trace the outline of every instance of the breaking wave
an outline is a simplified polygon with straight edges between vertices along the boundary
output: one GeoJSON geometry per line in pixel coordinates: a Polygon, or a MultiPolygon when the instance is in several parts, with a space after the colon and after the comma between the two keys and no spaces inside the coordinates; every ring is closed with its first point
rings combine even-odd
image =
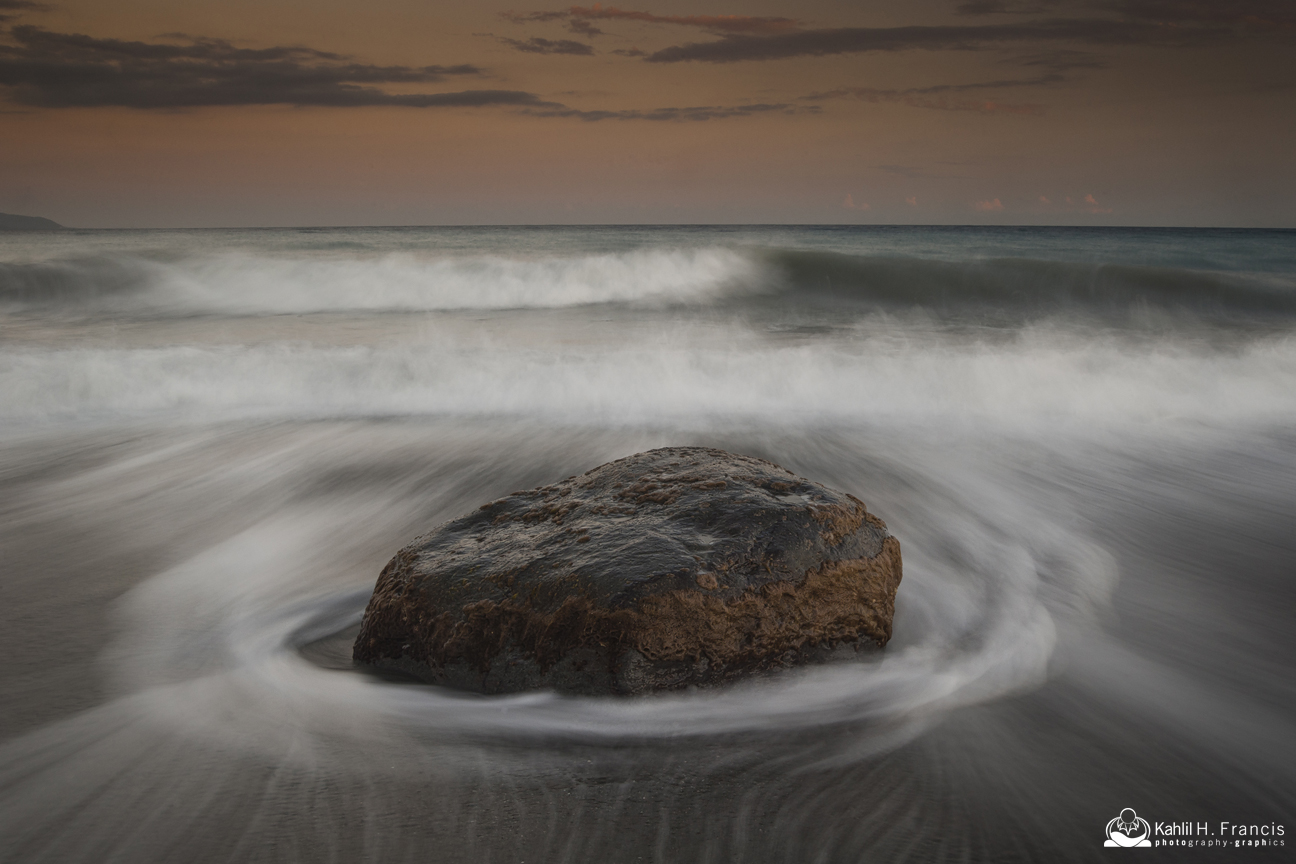
{"type": "Polygon", "coordinates": [[[1004,343],[883,332],[803,342],[767,339],[735,329],[679,327],[676,332],[646,326],[622,344],[512,346],[434,331],[424,343],[389,346],[197,345],[0,352],[0,418],[14,424],[161,417],[198,420],[235,417],[289,418],[438,415],[535,415],[563,421],[650,422],[658,418],[750,418],[782,425],[835,421],[970,422],[1036,430],[1058,424],[1110,429],[1167,422],[1241,424],[1284,421],[1296,415],[1296,341],[1284,336],[1220,348],[1171,339],[1139,341],[1097,340],[1047,327],[1026,330],[1004,343]]]}
{"type": "Polygon", "coordinates": [[[371,257],[331,258],[283,258],[239,252],[167,262],[134,257],[10,264],[0,264],[0,303],[12,310],[53,308],[70,311],[170,314],[278,314],[354,311],[424,311],[470,309],[551,308],[603,303],[674,303],[701,300],[756,275],[754,261],[738,252],[721,249],[651,250],[627,253],[533,260],[495,256],[429,259],[403,253],[371,257]]]}
{"type": "Polygon", "coordinates": [[[409,253],[343,257],[289,257],[240,252],[166,260],[129,256],[0,264],[0,310],[97,314],[195,315],[301,314],[327,312],[558,308],[610,303],[654,306],[732,304],[752,300],[833,301],[877,308],[1028,315],[1073,312],[1120,316],[1147,310],[1179,311],[1205,317],[1296,316],[1296,281],[1288,273],[1260,273],[1015,258],[972,258],[954,261],[892,255],[853,255],[830,252],[711,247],[639,250],[583,256],[534,258],[488,255],[428,258],[409,253]]]}

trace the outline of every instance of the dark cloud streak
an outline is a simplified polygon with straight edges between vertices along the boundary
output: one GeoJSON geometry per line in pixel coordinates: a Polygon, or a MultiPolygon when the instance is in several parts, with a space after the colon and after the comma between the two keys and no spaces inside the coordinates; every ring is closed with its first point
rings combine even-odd
{"type": "MultiPolygon", "coordinates": [[[[771,113],[817,113],[818,105],[765,104],[681,107],[640,110],[582,111],[525,91],[495,89],[432,93],[390,93],[375,85],[428,83],[482,74],[478,66],[384,66],[355,62],[353,58],[304,46],[240,48],[221,40],[175,33],[152,42],[105,39],[22,26],[10,29],[7,42],[0,42],[0,83],[20,105],[48,108],[119,106],[146,109],[177,109],[216,106],[280,104],[337,107],[396,106],[415,108],[504,106],[531,116],[569,118],[590,122],[605,120],[701,122],[771,113]]],[[[592,54],[590,47],[564,40],[532,40],[538,53],[562,53],[572,44],[592,54]]]]}
{"type": "Polygon", "coordinates": [[[571,19],[567,25],[567,29],[574,34],[590,37],[605,35],[604,31],[594,26],[584,19],[571,19]]]}
{"type": "Polygon", "coordinates": [[[497,37],[500,42],[508,45],[518,51],[542,54],[560,54],[580,56],[589,56],[595,54],[594,50],[590,45],[572,40],[551,40],[539,37],[533,37],[525,41],[502,37],[497,37]]]}
{"type": "Polygon", "coordinates": [[[565,20],[570,16],[568,11],[542,11],[526,13],[507,11],[498,13],[499,16],[513,23],[544,22],[559,20],[565,20]]]}
{"type": "Polygon", "coordinates": [[[699,122],[772,113],[796,114],[801,113],[819,113],[819,106],[796,106],[783,103],[773,104],[764,103],[751,105],[731,106],[701,106],[681,108],[674,107],[655,109],[647,111],[631,110],[610,111],[606,110],[587,111],[570,108],[544,109],[528,109],[523,112],[532,116],[574,118],[589,122],[608,120],[641,120],[663,122],[699,122]]]}
{"type": "Polygon", "coordinates": [[[509,90],[478,90],[425,94],[392,94],[372,85],[435,83],[449,78],[480,75],[482,70],[472,65],[386,66],[358,63],[342,55],[299,46],[281,46],[262,49],[238,48],[223,40],[182,36],[183,44],[115,40],[54,32],[31,26],[18,26],[9,31],[10,44],[0,44],[0,86],[8,88],[14,101],[28,106],[57,108],[117,106],[147,109],[174,109],[213,106],[285,104],[301,106],[353,107],[366,106],[455,107],[551,105],[532,93],[509,90]]]}
{"type": "Polygon", "coordinates": [[[735,15],[704,15],[666,16],[643,12],[601,6],[597,4],[592,8],[573,6],[566,13],[575,18],[606,20],[623,20],[697,27],[712,31],[726,33],[769,34],[785,32],[797,29],[800,22],[790,18],[735,15]]]}
{"type": "Polygon", "coordinates": [[[1065,78],[1061,74],[1052,73],[1028,79],[1004,79],[992,81],[957,84],[944,84],[897,90],[880,90],[869,88],[861,88],[847,87],[811,94],[801,98],[805,100],[817,100],[856,95],[860,92],[877,93],[891,93],[905,95],[931,95],[936,94],[1046,85],[1063,82],[1065,78]]]}
{"type": "Polygon", "coordinates": [[[1052,11],[1060,4],[1060,0],[1042,0],[1042,2],[1031,2],[1031,0],[971,0],[958,4],[956,10],[959,14],[968,15],[1010,14],[1018,15],[1037,14],[1052,11]]]}
{"type": "Polygon", "coordinates": [[[1128,19],[1183,25],[1227,25],[1253,29],[1286,28],[1296,27],[1296,5],[1289,0],[965,0],[956,6],[956,12],[965,15],[1028,15],[1048,13],[1056,14],[1064,10],[1070,15],[1098,12],[1112,14],[1128,19]]]}
{"type": "Polygon", "coordinates": [[[500,17],[514,24],[524,24],[536,22],[543,22],[561,21],[565,22],[568,31],[581,36],[590,37],[605,35],[603,31],[592,24],[586,19],[573,17],[569,11],[543,11],[527,13],[520,13],[509,11],[497,13],[500,17]]]}
{"type": "Polygon", "coordinates": [[[1231,25],[1257,29],[1296,29],[1296,4],[1289,0],[1188,0],[1092,0],[1088,5],[1097,9],[1112,12],[1129,18],[1184,25],[1231,25]]]}
{"type": "Polygon", "coordinates": [[[0,0],[0,22],[5,22],[15,19],[25,12],[38,11],[49,11],[52,7],[45,4],[26,0],[0,0]]]}
{"type": "Polygon", "coordinates": [[[957,93],[994,86],[1000,87],[1029,86],[1063,80],[1061,75],[1029,80],[1013,80],[981,84],[945,85],[898,90],[858,87],[840,88],[836,90],[813,94],[801,98],[808,100],[839,98],[850,98],[860,101],[875,103],[894,103],[916,108],[952,111],[970,111],[989,114],[1042,115],[1045,111],[1045,106],[1035,103],[1007,103],[988,99],[946,98],[946,94],[957,93]]]}
{"type": "Polygon", "coordinates": [[[546,22],[566,20],[570,31],[587,35],[602,35],[602,31],[589,24],[590,20],[615,20],[696,27],[718,34],[775,34],[797,29],[801,23],[791,18],[736,15],[660,15],[596,4],[591,8],[572,6],[565,10],[543,11],[526,13],[502,12],[500,16],[514,23],[546,22]]]}
{"type": "Polygon", "coordinates": [[[1229,32],[1225,29],[1208,27],[1187,28],[1162,26],[1152,22],[1097,19],[1051,19],[1043,21],[996,25],[956,26],[912,26],[889,28],[839,28],[808,30],[769,36],[729,36],[713,42],[685,44],[662,49],[645,58],[646,62],[668,63],[690,61],[718,63],[916,49],[939,50],[975,50],[990,46],[1027,42],[1068,42],[1107,46],[1162,44],[1171,45],[1202,44],[1218,40],[1229,32]]]}

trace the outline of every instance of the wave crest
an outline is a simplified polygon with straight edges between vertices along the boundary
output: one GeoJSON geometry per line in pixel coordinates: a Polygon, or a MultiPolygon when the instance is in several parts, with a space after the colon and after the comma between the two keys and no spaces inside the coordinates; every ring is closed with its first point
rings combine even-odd
{"type": "Polygon", "coordinates": [[[708,300],[733,284],[754,281],[755,261],[734,250],[708,248],[687,250],[652,250],[563,258],[532,259],[491,256],[425,259],[405,252],[377,257],[287,258],[234,253],[169,262],[129,257],[0,265],[0,305],[13,311],[31,309],[98,312],[145,312],[157,314],[283,314],[346,311],[427,311],[469,309],[552,308],[604,303],[684,303],[708,300]]]}
{"type": "Polygon", "coordinates": [[[359,311],[438,311],[482,309],[546,309],[600,304],[733,306],[776,299],[793,304],[832,302],[861,308],[916,309],[936,314],[1013,317],[1071,313],[1126,317],[1144,310],[1179,311],[1206,318],[1296,315],[1296,278],[1284,273],[1257,273],[1010,258],[970,258],[962,260],[790,250],[718,248],[662,248],[549,258],[494,255],[434,258],[406,252],[369,256],[351,250],[315,257],[289,257],[237,252],[167,261],[128,256],[29,263],[0,263],[0,309],[100,313],[256,315],[359,311]]]}

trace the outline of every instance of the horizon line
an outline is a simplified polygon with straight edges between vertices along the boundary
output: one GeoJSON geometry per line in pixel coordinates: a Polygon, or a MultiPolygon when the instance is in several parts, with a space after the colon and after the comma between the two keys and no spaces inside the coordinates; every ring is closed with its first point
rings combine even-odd
{"type": "Polygon", "coordinates": [[[436,229],[573,228],[595,229],[620,228],[838,228],[863,229],[892,228],[957,228],[980,229],[1007,228],[1036,229],[1145,230],[1296,231],[1296,226],[1176,225],[1102,225],[1080,224],[982,223],[849,223],[815,222],[689,222],[524,223],[474,223],[253,225],[142,227],[82,227],[63,225],[54,228],[0,229],[0,234],[36,234],[69,231],[206,231],[277,230],[436,229]]]}

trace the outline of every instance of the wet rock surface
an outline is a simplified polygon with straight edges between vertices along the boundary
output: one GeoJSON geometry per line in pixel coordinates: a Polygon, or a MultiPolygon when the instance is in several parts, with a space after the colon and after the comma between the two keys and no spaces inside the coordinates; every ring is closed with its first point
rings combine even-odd
{"type": "Polygon", "coordinates": [[[356,663],[410,673],[431,682],[489,694],[548,687],[567,693],[628,694],[723,682],[769,669],[879,649],[889,640],[902,559],[898,542],[860,500],[797,476],[767,461],[704,447],[661,448],[615,461],[559,483],[509,495],[423,535],[397,553],[380,574],[352,651],[356,663]]]}

